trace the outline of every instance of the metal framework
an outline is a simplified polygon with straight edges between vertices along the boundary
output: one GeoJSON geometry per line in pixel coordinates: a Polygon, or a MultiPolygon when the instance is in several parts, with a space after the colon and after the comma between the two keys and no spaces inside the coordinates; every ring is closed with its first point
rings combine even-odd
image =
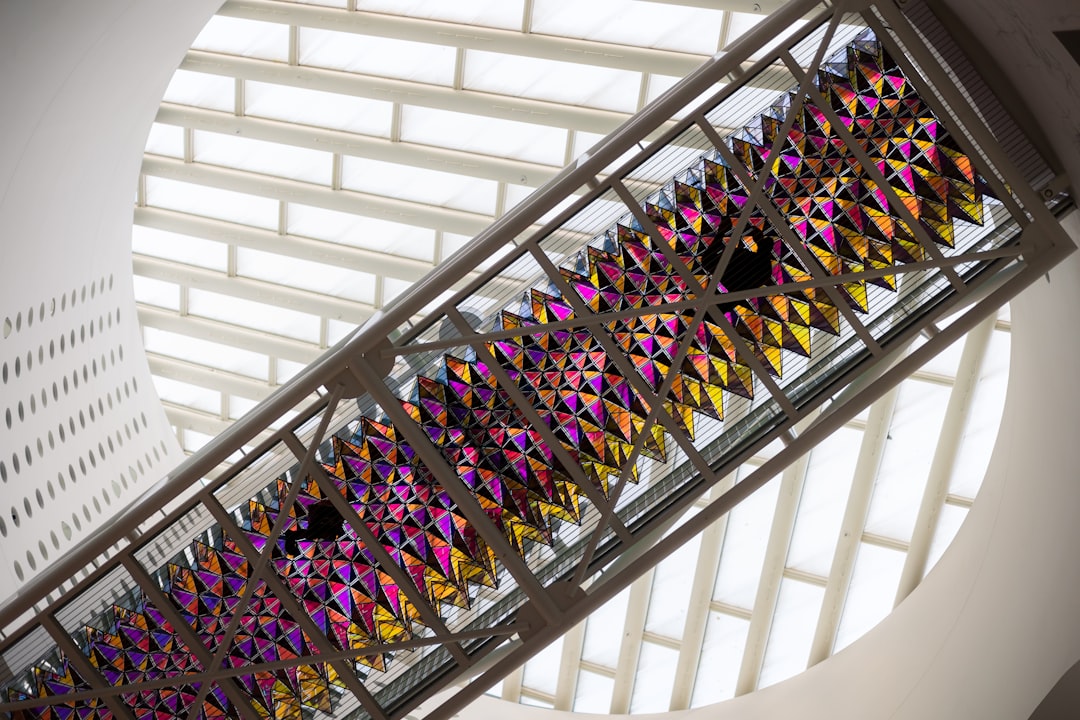
{"type": "MultiPolygon", "coordinates": [[[[448,718],[698,534],[781,471],[787,512],[778,512],[768,552],[786,553],[804,469],[793,461],[880,397],[869,422],[880,436],[890,388],[1049,269],[1072,249],[1045,200],[1016,170],[950,77],[895,7],[795,0],[703,66],[478,236],[476,241],[232,426],[117,519],[37,579],[0,611],[8,689],[0,710],[41,716],[78,706],[103,717],[133,717],[146,708],[168,708],[183,716],[296,717],[315,708],[340,717],[401,718],[442,688],[472,678],[429,717],[448,718]],[[926,107],[919,118],[948,128],[949,148],[973,187],[985,185],[989,209],[973,188],[966,223],[952,206],[935,215],[920,202],[921,186],[905,190],[837,98],[842,77],[875,51],[893,58],[892,77],[861,76],[869,85],[897,80],[926,107]],[[810,116],[830,141],[798,160],[839,168],[878,193],[881,217],[903,239],[887,238],[907,258],[842,257],[815,245],[776,191],[796,135],[807,135],[810,116]],[[456,404],[528,437],[531,466],[551,487],[500,479],[480,484],[457,453],[469,448],[445,399],[442,417],[426,417],[422,388],[446,383],[450,358],[478,379],[466,392],[488,400],[456,404]],[[610,405],[611,424],[572,439],[551,388],[529,377],[528,354],[579,342],[627,403],[610,405]],[[394,505],[384,497],[365,503],[363,490],[393,483],[350,472],[346,441],[384,447],[383,465],[395,465],[400,505],[438,507],[454,520],[453,570],[405,560],[418,541],[375,511],[394,505]],[[284,558],[277,542],[321,498],[328,498],[348,527],[349,543],[309,544],[298,559],[284,558]],[[674,220],[676,188],[634,181],[642,167],[665,169],[678,185],[705,190],[710,166],[741,200],[674,220]],[[744,115],[762,129],[725,137],[711,117],[747,83],[774,83],[787,102],[744,115]],[[779,260],[770,284],[734,291],[721,285],[741,243],[760,243],[769,231],[779,260]],[[612,281],[637,301],[602,304],[582,290],[584,279],[631,246],[643,265],[612,281]],[[629,337],[662,320],[678,327],[665,351],[641,362],[629,337]],[[691,401],[687,367],[708,353],[726,378],[699,381],[691,401]],[[736,484],[731,472],[777,437],[785,447],[736,484]],[[726,243],[714,267],[699,260],[723,214],[726,243]],[[701,164],[685,169],[664,154],[672,146],[700,148],[701,164]],[[541,227],[537,220],[583,187],[589,192],[541,227]],[[56,600],[49,594],[91,563],[97,569],[56,600]],[[583,446],[601,435],[615,460],[588,455],[583,446]],[[124,645],[152,624],[153,652],[124,645]],[[712,488],[710,503],[679,526],[672,523],[712,488]],[[457,290],[420,324],[417,313],[451,287],[457,290]],[[701,101],[699,96],[732,72],[744,78],[701,101]],[[509,242],[516,249],[482,272],[475,268],[509,242]],[[503,275],[509,267],[532,269],[532,279],[515,284],[503,275]],[[148,523],[154,512],[180,498],[166,518],[148,523]],[[919,350],[902,354],[919,335],[932,336],[919,350]],[[237,461],[234,453],[258,437],[262,442],[237,461]],[[792,33],[791,22],[806,15],[812,21],[792,33]],[[705,335],[723,353],[694,344],[705,335]],[[638,147],[614,173],[603,171],[638,147]],[[229,470],[208,479],[231,456],[229,470]],[[789,315],[769,314],[801,302],[789,315]]],[[[780,575],[761,583],[751,620],[752,645],[740,674],[740,690],[754,689],[780,575]]],[[[314,355],[301,343],[276,339],[267,351],[306,360],[314,355]]],[[[243,332],[206,320],[205,337],[247,343],[243,332]]],[[[836,624],[832,616],[814,642],[814,656],[829,654],[836,624]]],[[[920,515],[922,523],[948,499],[939,481],[920,515]]],[[[214,170],[222,187],[248,187],[244,174],[214,170]]],[[[650,584],[632,594],[641,633],[650,584]]],[[[396,33],[433,32],[427,24],[402,21],[396,33]]],[[[880,439],[865,446],[859,467],[875,462],[880,439]]],[[[904,577],[916,576],[928,550],[921,545],[904,577]]],[[[139,260],[152,273],[178,272],[170,263],[139,260]]],[[[163,161],[149,172],[190,172],[180,164],[163,161]]],[[[823,614],[834,612],[838,588],[827,587],[823,614]]],[[[862,88],[891,103],[895,87],[862,88]]],[[[853,528],[867,508],[854,502],[847,511],[853,528]]],[[[558,680],[563,703],[573,689],[570,677],[558,680]]],[[[170,313],[156,312],[147,320],[168,328],[170,313]]],[[[835,563],[851,563],[851,548],[838,548],[835,563]]],[[[255,12],[264,4],[250,0],[232,9],[255,12]]],[[[193,280],[212,286],[217,275],[208,272],[193,280]]],[[[585,371],[558,364],[555,375],[585,371]]],[[[580,627],[566,652],[583,642],[580,627]]],[[[304,302],[331,302],[298,293],[304,302]]]]}

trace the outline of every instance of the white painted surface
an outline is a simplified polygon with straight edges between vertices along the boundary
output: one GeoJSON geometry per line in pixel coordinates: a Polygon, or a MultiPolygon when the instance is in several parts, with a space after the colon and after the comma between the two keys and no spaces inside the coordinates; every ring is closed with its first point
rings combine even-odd
{"type": "Polygon", "coordinates": [[[0,91],[4,104],[0,150],[0,372],[7,369],[0,381],[0,509],[0,603],[56,557],[113,515],[182,458],[151,383],[133,301],[131,265],[131,209],[145,140],[170,75],[219,0],[171,3],[160,0],[103,0],[94,2],[5,2],[0,7],[0,91]]]}

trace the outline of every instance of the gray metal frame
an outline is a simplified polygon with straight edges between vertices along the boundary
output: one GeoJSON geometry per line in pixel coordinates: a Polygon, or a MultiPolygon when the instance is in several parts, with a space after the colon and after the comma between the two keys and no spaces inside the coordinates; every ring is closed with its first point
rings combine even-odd
{"type": "MultiPolygon", "coordinates": [[[[1074,248],[1034,187],[1028,187],[899,12],[889,4],[856,7],[841,3],[821,9],[816,0],[794,0],[746,35],[727,54],[713,58],[479,236],[472,245],[428,277],[243,418],[84,543],[29,584],[0,611],[1,652],[8,652],[38,627],[44,628],[93,686],[92,691],[0,705],[0,712],[99,696],[123,718],[119,694],[177,683],[173,680],[110,688],[86,661],[60,621],[73,601],[89,608],[107,593],[100,580],[119,567],[169,616],[178,617],[152,574],[136,556],[195,508],[202,508],[243,551],[254,570],[239,607],[245,607],[259,579],[267,584],[313,640],[319,655],[241,668],[219,667],[242,615],[237,611],[215,655],[178,623],[173,623],[207,670],[181,679],[203,684],[188,718],[196,717],[203,698],[218,683],[246,719],[256,715],[232,679],[241,674],[320,662],[332,664],[352,696],[345,709],[360,708],[372,718],[398,719],[439,690],[468,676],[473,678],[428,717],[448,718],[705,528],[1064,258],[1074,248]],[[661,239],[625,178],[688,129],[702,133],[735,170],[729,150],[705,114],[742,84],[734,81],[674,122],[670,119],[720,80],[787,66],[801,88],[783,127],[790,128],[802,97],[817,95],[811,79],[840,21],[849,13],[858,13],[902,62],[938,115],[949,120],[962,147],[989,169],[985,177],[1019,228],[1016,240],[998,248],[943,254],[860,150],[854,152],[916,234],[930,260],[879,270],[830,277],[819,271],[807,282],[720,295],[713,290],[696,298],[636,310],[594,314],[573,294],[543,241],[596,197],[614,191],[649,234],[661,239]],[[779,411],[768,429],[739,438],[719,462],[709,460],[681,431],[662,403],[676,375],[672,371],[654,394],[606,332],[595,336],[650,408],[646,426],[661,424],[691,467],[694,480],[655,514],[633,525],[617,514],[620,497],[648,434],[641,432],[610,498],[596,492],[505,372],[492,361],[487,365],[573,476],[599,515],[582,539],[577,566],[546,585],[489,521],[464,483],[397,401],[386,379],[396,361],[452,348],[472,347],[483,360],[487,342],[557,329],[600,328],[614,320],[676,311],[693,314],[691,329],[680,343],[674,368],[690,349],[694,329],[708,317],[722,328],[765,392],[755,408],[771,402],[779,411]],[[431,635],[358,650],[338,651],[274,574],[265,572],[271,546],[301,488],[295,482],[261,555],[248,541],[217,494],[264,457],[287,458],[329,490],[328,480],[315,461],[320,443],[349,418],[341,399],[361,393],[380,406],[495,553],[522,598],[518,608],[491,627],[452,630],[411,586],[344,499],[332,491],[328,494],[417,607],[431,635]],[[769,374],[716,307],[719,302],[809,288],[825,288],[864,351],[804,397],[794,399],[769,374]],[[515,261],[530,256],[575,310],[575,319],[515,330],[479,332],[470,327],[457,305],[515,261]],[[948,282],[948,291],[897,330],[876,336],[841,299],[837,287],[847,281],[936,271],[948,282]],[[389,707],[383,706],[348,662],[357,657],[433,646],[446,646],[452,660],[436,678],[389,707]],[[717,496],[699,513],[658,540],[660,532],[754,452],[777,437],[787,445],[747,477],[717,496]],[[228,458],[314,393],[321,396],[217,478],[206,481],[228,458]],[[809,72],[793,59],[789,47],[826,25],[809,72]],[[809,13],[815,20],[748,68],[743,59],[763,48],[809,13]],[[432,314],[432,323],[414,328],[411,318],[454,285],[462,288],[432,314]],[[585,186],[592,191],[540,229],[531,231],[538,219],[585,186]],[[612,163],[664,126],[668,127],[652,145],[600,180],[612,163]],[[445,317],[459,334],[451,339],[426,339],[422,334],[445,317]],[[56,588],[90,564],[98,568],[74,588],[51,601],[56,588]],[[515,250],[479,275],[474,268],[510,242],[515,250]],[[920,335],[932,336],[923,346],[899,360],[902,352],[920,335]],[[155,512],[184,497],[164,519],[152,522],[155,512]],[[977,262],[982,271],[965,279],[963,267],[977,262]],[[955,314],[943,331],[937,324],[955,314]]],[[[809,269],[808,254],[769,202],[761,203],[763,184],[745,176],[740,178],[752,195],[735,226],[742,229],[754,208],[761,207],[809,269]]],[[[692,273],[663,241],[657,243],[679,274],[693,283],[692,273]]],[[[725,252],[712,280],[720,278],[735,245],[725,252]]]]}

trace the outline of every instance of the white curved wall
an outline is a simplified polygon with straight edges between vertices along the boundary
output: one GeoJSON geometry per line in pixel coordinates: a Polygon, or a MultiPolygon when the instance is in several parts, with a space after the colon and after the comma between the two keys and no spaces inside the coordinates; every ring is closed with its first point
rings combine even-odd
{"type": "Polygon", "coordinates": [[[90,2],[0,2],[0,97],[4,97],[0,141],[0,602],[156,480],[182,458],[151,383],[134,306],[131,273],[131,216],[143,145],[164,89],[189,44],[221,1],[97,0],[90,2]]]}

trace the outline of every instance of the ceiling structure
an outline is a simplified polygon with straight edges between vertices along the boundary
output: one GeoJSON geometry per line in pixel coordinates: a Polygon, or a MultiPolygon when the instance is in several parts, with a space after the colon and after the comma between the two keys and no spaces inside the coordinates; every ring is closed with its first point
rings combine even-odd
{"type": "MultiPolygon", "coordinates": [[[[761,19],[746,3],[599,1],[583,5],[562,0],[306,3],[240,0],[227,2],[196,40],[169,87],[149,138],[137,195],[133,244],[136,299],[155,384],[185,452],[194,452],[322,353],[651,100],[761,19]]],[[[910,379],[493,690],[511,701],[593,712],[651,712],[706,704],[772,684],[840,650],[876,623],[920,581],[952,538],[974,499],[996,431],[1007,372],[1008,314],[992,320],[910,379]]]]}
{"type": "Polygon", "coordinates": [[[170,85],[150,134],[135,207],[134,252],[135,292],[155,383],[186,452],[195,450],[409,286],[667,88],[762,19],[764,15],[692,4],[607,0],[582,6],[562,0],[326,3],[327,7],[271,0],[228,1],[196,40],[170,85]]]}

